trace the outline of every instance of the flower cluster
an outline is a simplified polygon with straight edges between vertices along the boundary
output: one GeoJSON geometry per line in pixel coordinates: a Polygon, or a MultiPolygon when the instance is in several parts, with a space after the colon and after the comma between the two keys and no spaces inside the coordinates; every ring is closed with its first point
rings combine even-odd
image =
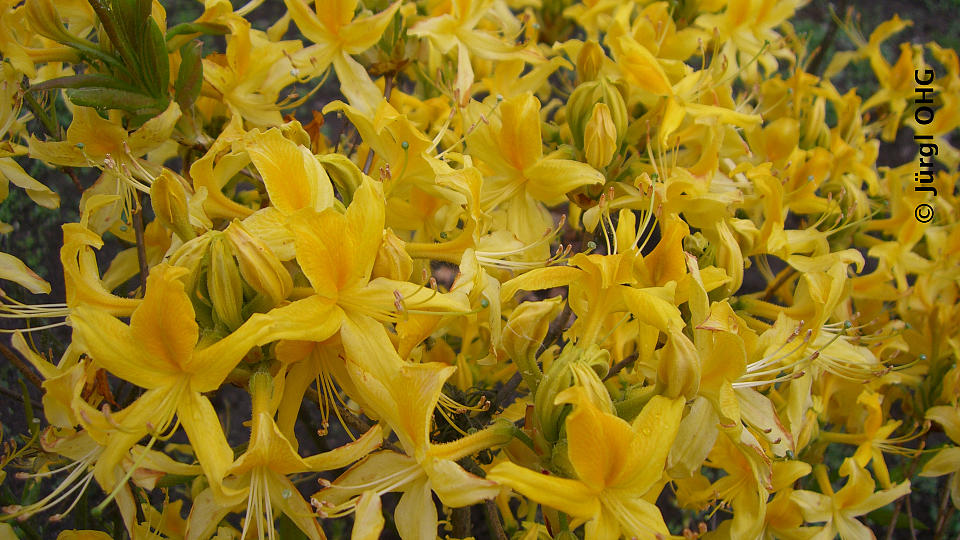
{"type": "MultiPolygon", "coordinates": [[[[30,494],[3,509],[0,538],[12,537],[45,515],[67,520],[76,503],[97,502],[91,516],[133,539],[325,538],[325,532],[365,540],[394,529],[404,540],[456,537],[575,538],[872,538],[863,515],[891,504],[891,532],[913,478],[951,475],[948,494],[960,509],[960,150],[953,146],[960,117],[960,64],[955,50],[904,43],[894,59],[882,45],[910,23],[895,16],[865,38],[849,18],[835,23],[855,44],[824,62],[789,21],[803,0],[655,1],[571,0],[288,0],[266,30],[251,24],[262,0],[235,9],[228,0],[206,0],[199,18],[171,26],[163,4],[148,0],[2,0],[0,4],[0,192],[11,182],[42,207],[58,208],[60,196],[26,172],[36,162],[73,175],[80,190],[79,221],[63,225],[64,303],[29,304],[1,292],[0,315],[14,322],[11,344],[42,388],[44,423],[20,449],[7,444],[2,464],[30,494]],[[69,328],[66,349],[44,355],[33,346],[32,332],[69,328]],[[875,94],[842,89],[850,65],[869,66],[877,82],[875,94]],[[881,145],[918,135],[903,165],[879,166],[881,145]],[[228,428],[228,415],[250,420],[228,428]]],[[[0,276],[38,294],[51,286],[12,255],[0,253],[0,276]]],[[[110,538],[106,531],[64,531],[60,538],[110,538]]]]}

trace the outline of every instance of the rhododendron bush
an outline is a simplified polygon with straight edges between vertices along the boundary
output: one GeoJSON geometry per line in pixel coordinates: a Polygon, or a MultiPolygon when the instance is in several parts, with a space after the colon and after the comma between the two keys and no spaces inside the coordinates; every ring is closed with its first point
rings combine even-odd
{"type": "Polygon", "coordinates": [[[41,392],[21,394],[27,429],[3,431],[0,538],[356,538],[700,538],[870,539],[875,532],[943,537],[960,502],[960,248],[957,129],[960,118],[960,66],[956,51],[932,43],[895,43],[910,22],[895,16],[864,35],[849,13],[836,13],[833,27],[853,45],[838,52],[796,31],[790,20],[804,1],[354,0],[203,2],[201,16],[169,25],[172,8],[151,0],[3,0],[0,4],[0,198],[20,191],[44,208],[66,207],[60,252],[63,298],[22,259],[0,253],[1,311],[9,337],[3,353],[41,392]],[[69,177],[82,197],[69,208],[48,179],[69,177]],[[908,158],[894,167],[877,163],[894,141],[908,158]],[[856,69],[874,82],[851,88],[846,73],[856,69]],[[62,336],[60,349],[37,345],[46,333],[62,336]]]}

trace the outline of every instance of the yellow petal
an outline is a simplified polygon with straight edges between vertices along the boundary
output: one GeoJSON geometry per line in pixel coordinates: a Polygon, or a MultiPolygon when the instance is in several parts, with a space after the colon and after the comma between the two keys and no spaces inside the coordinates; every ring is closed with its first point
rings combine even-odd
{"type": "Polygon", "coordinates": [[[128,146],[133,156],[141,156],[155,149],[165,142],[169,140],[175,126],[181,115],[181,110],[176,101],[171,101],[166,110],[159,115],[152,118],[146,122],[129,137],[128,146]]]}
{"type": "Polygon", "coordinates": [[[468,472],[452,460],[432,458],[423,463],[429,477],[432,488],[444,505],[455,508],[472,505],[486,499],[493,499],[500,491],[499,485],[488,479],[481,478],[468,472]]]}
{"type": "Polygon", "coordinates": [[[373,427],[361,436],[357,440],[329,451],[302,459],[312,471],[332,470],[341,468],[351,464],[376,449],[382,444],[383,436],[379,423],[373,427]]]}
{"type": "Polygon", "coordinates": [[[956,444],[960,444],[960,408],[945,406],[939,406],[928,409],[925,416],[928,420],[932,420],[941,425],[949,438],[956,444]]]}
{"type": "Polygon", "coordinates": [[[574,411],[566,417],[566,423],[569,458],[580,480],[597,492],[621,482],[625,467],[636,457],[631,455],[634,433],[629,424],[620,418],[600,410],[580,387],[573,387],[574,393],[563,393],[557,398],[575,405],[574,411]]]}
{"type": "Polygon", "coordinates": [[[603,174],[587,164],[572,160],[547,158],[539,161],[533,165],[523,170],[523,176],[527,178],[526,191],[536,199],[550,205],[555,205],[565,201],[566,194],[583,186],[601,184],[606,180],[603,174]]]}
{"type": "Polygon", "coordinates": [[[31,270],[21,261],[17,258],[9,254],[0,252],[0,279],[12,281],[24,287],[34,294],[48,294],[51,289],[51,285],[31,270]]]}
{"type": "Polygon", "coordinates": [[[624,482],[629,482],[630,488],[641,493],[646,492],[662,475],[667,457],[678,431],[684,406],[684,398],[670,399],[660,396],[655,396],[644,407],[632,424],[635,435],[632,445],[631,453],[636,464],[636,468],[632,470],[624,470],[625,474],[630,474],[631,478],[625,478],[624,482]]]}
{"type": "Polygon", "coordinates": [[[218,497],[235,496],[236,492],[223,487],[222,481],[233,461],[233,452],[227,441],[215,410],[207,398],[198,393],[187,391],[181,399],[177,411],[178,416],[198,460],[211,486],[218,497]]]}
{"type": "Polygon", "coordinates": [[[0,179],[4,179],[25,190],[27,194],[34,202],[43,207],[51,209],[58,208],[60,202],[59,195],[52,191],[45,185],[28,175],[18,163],[11,158],[0,158],[0,179]]]}
{"type": "Polygon", "coordinates": [[[356,507],[355,513],[354,526],[351,535],[351,540],[379,540],[385,522],[382,512],[381,501],[374,491],[365,491],[360,497],[356,507]]]}
{"type": "Polygon", "coordinates": [[[384,195],[380,184],[376,183],[368,177],[364,176],[362,182],[345,214],[350,233],[355,242],[356,264],[356,271],[361,282],[369,280],[381,242],[384,227],[385,215],[384,195]]]}
{"type": "Polygon", "coordinates": [[[357,19],[341,28],[338,34],[342,40],[344,50],[349,54],[354,55],[360,54],[376,44],[401,4],[401,0],[396,0],[385,9],[377,14],[357,19]]]}
{"type": "Polygon", "coordinates": [[[541,123],[540,116],[540,101],[531,94],[524,94],[502,102],[500,106],[501,128],[499,135],[499,146],[504,157],[516,170],[523,170],[539,161],[542,156],[541,123]]]}
{"type": "Polygon", "coordinates": [[[147,280],[146,293],[143,301],[131,316],[130,337],[151,357],[163,361],[173,371],[186,364],[191,356],[199,338],[199,327],[196,321],[193,306],[184,289],[184,283],[179,279],[189,272],[186,268],[162,264],[152,268],[147,280]]]}
{"type": "Polygon", "coordinates": [[[74,330],[74,339],[80,348],[92,357],[97,364],[118,377],[143,388],[155,388],[171,384],[179,375],[179,366],[170,364],[162,357],[157,357],[140,346],[130,328],[114,317],[97,309],[86,306],[80,306],[72,310],[69,321],[74,330]]]}
{"type": "Polygon", "coordinates": [[[645,47],[629,37],[623,36],[618,41],[621,51],[617,59],[630,85],[639,88],[656,95],[673,95],[672,86],[657,58],[645,47]]]}
{"type": "Polygon", "coordinates": [[[489,473],[486,478],[510,487],[521,494],[544,505],[575,517],[588,518],[596,514],[600,508],[600,503],[596,495],[580,481],[541,474],[519,466],[510,462],[504,462],[495,466],[489,473]]]}
{"type": "Polygon", "coordinates": [[[436,537],[438,523],[436,506],[433,500],[429,479],[423,478],[408,488],[402,496],[394,512],[394,516],[398,533],[403,540],[432,539],[436,537]]]}
{"type": "Polygon", "coordinates": [[[251,160],[263,177],[272,205],[285,214],[291,214],[302,208],[312,208],[318,212],[333,205],[334,197],[332,185],[324,169],[308,149],[284,137],[279,129],[271,129],[263,133],[254,133],[248,141],[246,147],[251,160]]]}
{"type": "MultiPolygon", "coordinates": [[[[316,518],[314,510],[304,499],[300,494],[296,486],[286,477],[271,471],[267,471],[267,487],[269,491],[270,502],[275,510],[278,510],[288,517],[310,540],[327,540],[324,532],[316,518]]],[[[272,523],[267,526],[273,527],[272,523]]]]}
{"type": "Polygon", "coordinates": [[[920,473],[920,476],[929,477],[935,477],[960,471],[960,448],[954,447],[948,447],[942,449],[927,462],[920,473]]]}
{"type": "Polygon", "coordinates": [[[360,263],[357,259],[357,248],[354,235],[349,232],[348,223],[344,216],[331,209],[318,213],[308,208],[293,215],[289,221],[289,227],[294,235],[298,263],[314,289],[319,295],[334,301],[338,299],[338,292],[361,279],[360,263]]]}

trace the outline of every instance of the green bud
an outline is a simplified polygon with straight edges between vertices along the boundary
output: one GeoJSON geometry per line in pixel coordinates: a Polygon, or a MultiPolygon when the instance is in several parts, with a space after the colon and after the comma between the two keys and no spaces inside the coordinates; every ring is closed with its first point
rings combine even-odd
{"type": "Polygon", "coordinates": [[[240,272],[231,246],[226,237],[221,233],[211,241],[209,251],[209,265],[207,271],[207,290],[213,309],[214,315],[232,331],[239,327],[243,321],[241,310],[243,302],[243,290],[240,272]]]}

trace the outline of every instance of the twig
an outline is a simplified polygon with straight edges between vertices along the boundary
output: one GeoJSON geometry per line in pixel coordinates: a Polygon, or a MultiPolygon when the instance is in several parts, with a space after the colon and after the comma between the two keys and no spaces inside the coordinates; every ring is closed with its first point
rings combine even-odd
{"type": "Polygon", "coordinates": [[[953,507],[948,505],[948,502],[950,498],[949,482],[945,482],[942,490],[941,491],[941,499],[938,511],[938,518],[935,526],[933,540],[940,540],[945,525],[950,514],[952,514],[953,507]]]}
{"type": "MultiPolygon", "coordinates": [[[[392,91],[394,74],[391,72],[385,74],[385,79],[384,98],[389,101],[392,91]]],[[[374,150],[370,148],[367,155],[363,169],[363,174],[368,174],[372,165],[374,154],[374,150]]]]}
{"type": "Polygon", "coordinates": [[[500,518],[499,511],[493,499],[488,499],[484,501],[484,511],[490,527],[498,540],[508,540],[508,537],[505,532],[500,518]]]}
{"type": "Polygon", "coordinates": [[[605,381],[613,377],[625,368],[637,360],[638,354],[635,353],[630,355],[614,365],[607,374],[602,380],[605,381]]]}
{"type": "Polygon", "coordinates": [[[570,301],[564,302],[564,308],[549,330],[539,348],[537,354],[538,357],[550,346],[559,340],[562,333],[566,328],[567,324],[572,313],[569,302],[570,301]]]}
{"type": "MultiPolygon", "coordinates": [[[[892,540],[894,531],[904,500],[909,504],[909,493],[905,496],[898,499],[894,507],[891,520],[888,526],[886,534],[886,540],[892,540]]],[[[908,479],[913,478],[914,473],[917,466],[922,455],[921,450],[925,447],[926,441],[926,432],[922,438],[918,447],[917,452],[912,461],[906,476],[908,479]]],[[[911,523],[911,531],[912,529],[912,515],[910,515],[911,523]]]]}
{"type": "Polygon", "coordinates": [[[913,540],[917,540],[915,528],[913,524],[913,519],[911,503],[910,499],[909,494],[904,498],[907,512],[908,522],[911,538],[913,540]]]}
{"type": "Polygon", "coordinates": [[[139,268],[141,287],[144,292],[146,291],[146,281],[149,274],[144,236],[144,226],[142,217],[143,207],[143,195],[138,193],[137,198],[138,207],[135,210],[132,217],[134,226],[139,268]]]}
{"type": "Polygon", "coordinates": [[[471,506],[465,506],[467,507],[452,508],[451,513],[452,537],[462,539],[470,536],[471,526],[471,506]]]}
{"type": "MultiPolygon", "coordinates": [[[[807,72],[812,74],[817,75],[821,64],[827,53],[827,51],[832,44],[836,36],[839,26],[837,17],[832,17],[831,24],[823,40],[822,40],[808,66],[807,72]]],[[[847,10],[848,0],[840,0],[838,13],[842,13],[847,10]]]]}
{"type": "Polygon", "coordinates": [[[2,353],[32,385],[38,389],[42,389],[42,379],[33,372],[28,365],[24,362],[12,351],[4,344],[0,343],[0,353],[2,353]]]}
{"type": "Polygon", "coordinates": [[[84,190],[83,186],[78,177],[74,168],[69,166],[65,166],[61,168],[71,179],[75,187],[81,194],[84,190]]]}
{"type": "MultiPolygon", "coordinates": [[[[24,397],[12,391],[0,386],[0,393],[24,403],[24,397]]],[[[42,408],[42,404],[34,399],[33,398],[29,398],[30,403],[36,408],[40,409],[42,408]]]]}
{"type": "Polygon", "coordinates": [[[764,294],[761,298],[762,301],[769,301],[776,292],[778,290],[796,273],[796,269],[792,268],[783,270],[780,277],[765,290],[764,294]]]}

